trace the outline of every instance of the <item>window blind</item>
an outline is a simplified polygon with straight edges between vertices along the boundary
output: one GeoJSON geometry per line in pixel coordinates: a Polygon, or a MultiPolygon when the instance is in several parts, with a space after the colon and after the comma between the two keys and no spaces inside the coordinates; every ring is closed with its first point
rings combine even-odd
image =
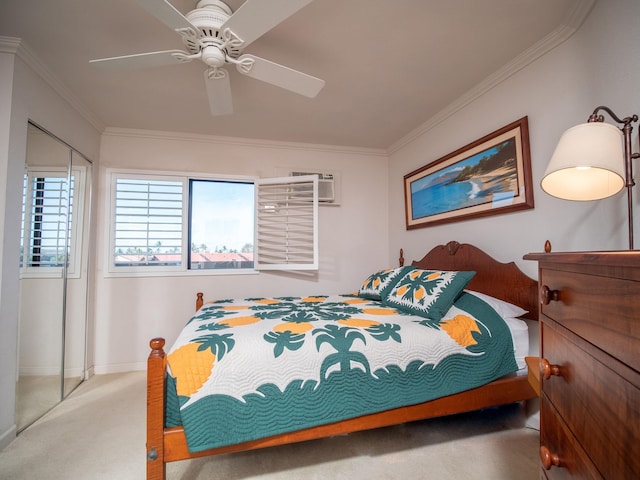
{"type": "Polygon", "coordinates": [[[179,266],[183,264],[183,182],[179,181],[157,180],[127,177],[129,178],[115,178],[115,189],[113,243],[113,262],[115,266],[151,266],[155,265],[172,266],[179,266]]]}
{"type": "Polygon", "coordinates": [[[69,253],[71,229],[67,228],[71,221],[71,198],[73,198],[73,180],[67,189],[67,177],[55,174],[27,173],[25,177],[25,183],[23,191],[23,229],[22,244],[23,252],[22,259],[23,265],[29,268],[52,267],[64,267],[69,253]]]}

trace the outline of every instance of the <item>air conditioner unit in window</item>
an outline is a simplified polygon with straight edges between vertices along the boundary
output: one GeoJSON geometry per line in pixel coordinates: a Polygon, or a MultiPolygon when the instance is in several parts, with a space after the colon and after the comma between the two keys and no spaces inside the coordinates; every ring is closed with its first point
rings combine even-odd
{"type": "Polygon", "coordinates": [[[301,176],[314,175],[318,176],[318,202],[333,203],[335,200],[334,175],[329,173],[307,172],[291,172],[290,176],[301,176]]]}

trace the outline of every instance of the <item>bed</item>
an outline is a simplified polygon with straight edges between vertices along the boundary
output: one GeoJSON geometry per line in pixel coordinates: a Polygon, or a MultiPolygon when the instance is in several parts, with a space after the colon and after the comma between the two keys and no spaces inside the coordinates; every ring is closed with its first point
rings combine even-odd
{"type": "MultiPolygon", "coordinates": [[[[165,479],[167,462],[287,444],[529,400],[537,396],[513,353],[513,331],[493,322],[498,306],[486,310],[482,294],[519,308],[520,319],[538,320],[538,285],[513,263],[500,263],[474,246],[453,241],[433,248],[421,259],[405,267],[402,251],[398,267],[373,274],[356,293],[341,296],[287,297],[214,301],[203,305],[202,293],[197,295],[195,316],[190,319],[175,345],[166,354],[162,337],[151,340],[147,377],[147,480],[165,479]],[[284,357],[295,358],[306,350],[324,352],[323,357],[315,361],[314,375],[298,382],[293,390],[281,379],[261,385],[240,370],[242,348],[247,348],[251,358],[262,347],[273,353],[260,361],[264,371],[289,370],[300,376],[300,360],[281,366],[284,357]],[[447,284],[458,284],[449,303],[439,304],[441,314],[431,308],[424,317],[422,310],[408,311],[402,303],[406,297],[403,283],[434,271],[453,275],[447,284]],[[433,360],[418,339],[421,332],[434,330],[448,341],[447,353],[433,360]],[[406,361],[401,369],[386,368],[386,358],[402,343],[419,346],[411,354],[399,352],[406,361]],[[260,342],[244,347],[241,339],[249,324],[269,328],[260,332],[260,342]],[[316,311],[331,311],[332,318],[308,326],[309,304],[316,311]],[[183,351],[198,351],[197,360],[209,356],[209,363],[203,367],[184,360],[183,351]],[[242,422],[252,408],[269,415],[264,421],[252,416],[249,427],[242,422]],[[452,325],[451,318],[460,319],[465,326],[462,336],[441,325],[452,325]],[[448,373],[444,382],[437,366],[451,363],[458,374],[448,373]],[[293,406],[307,402],[314,407],[296,416],[293,406]],[[223,358],[234,371],[214,378],[213,372],[222,372],[223,358]],[[511,351],[506,354],[498,339],[509,337],[511,351]],[[465,362],[480,361],[477,378],[465,362]],[[338,336],[350,359],[339,358],[338,336]],[[302,313],[294,313],[289,309],[296,303],[308,308],[302,313]],[[230,383],[243,385],[244,391],[228,391],[230,383]],[[290,317],[274,319],[273,314],[284,309],[290,317]],[[384,346],[381,353],[355,351],[377,347],[384,346]],[[335,387],[339,382],[351,389],[345,393],[335,387]],[[399,370],[402,378],[391,377],[391,370],[399,370]],[[209,387],[217,395],[202,394],[209,387]],[[463,384],[452,386],[454,376],[463,384]],[[212,418],[194,416],[209,412],[212,418]],[[205,436],[211,430],[218,430],[214,436],[205,436]],[[222,398],[228,411],[219,406],[222,398]],[[285,324],[296,328],[281,328],[285,324]]],[[[447,296],[442,293],[430,308],[447,296]]]]}

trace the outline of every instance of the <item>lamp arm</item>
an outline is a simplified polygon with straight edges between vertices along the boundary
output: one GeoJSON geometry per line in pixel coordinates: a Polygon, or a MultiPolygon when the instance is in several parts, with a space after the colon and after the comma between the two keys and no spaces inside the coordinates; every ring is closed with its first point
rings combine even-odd
{"type": "Polygon", "coordinates": [[[603,115],[598,115],[598,111],[602,110],[606,111],[611,117],[615,121],[620,124],[624,124],[625,126],[629,126],[633,122],[638,121],[638,115],[635,114],[631,116],[625,117],[624,119],[620,119],[609,107],[603,106],[598,106],[589,117],[588,122],[603,122],[604,120],[603,115]]]}
{"type": "Polygon", "coordinates": [[[640,153],[632,153],[631,135],[633,128],[631,124],[638,121],[638,115],[634,114],[623,119],[621,119],[609,108],[605,106],[598,106],[589,117],[588,122],[604,122],[604,117],[598,111],[603,110],[609,114],[614,121],[624,126],[620,128],[623,134],[624,150],[625,182],[627,191],[628,224],[629,250],[634,250],[633,227],[633,211],[632,188],[635,184],[633,177],[633,172],[632,159],[640,158],[640,153]]]}

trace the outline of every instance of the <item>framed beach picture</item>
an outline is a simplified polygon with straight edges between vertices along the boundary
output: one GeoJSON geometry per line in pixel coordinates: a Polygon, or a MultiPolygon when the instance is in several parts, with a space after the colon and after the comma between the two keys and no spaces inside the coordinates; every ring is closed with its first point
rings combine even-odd
{"type": "Polygon", "coordinates": [[[421,228],[450,222],[534,208],[527,116],[516,121],[488,135],[404,176],[406,223],[407,229],[421,228]]]}

